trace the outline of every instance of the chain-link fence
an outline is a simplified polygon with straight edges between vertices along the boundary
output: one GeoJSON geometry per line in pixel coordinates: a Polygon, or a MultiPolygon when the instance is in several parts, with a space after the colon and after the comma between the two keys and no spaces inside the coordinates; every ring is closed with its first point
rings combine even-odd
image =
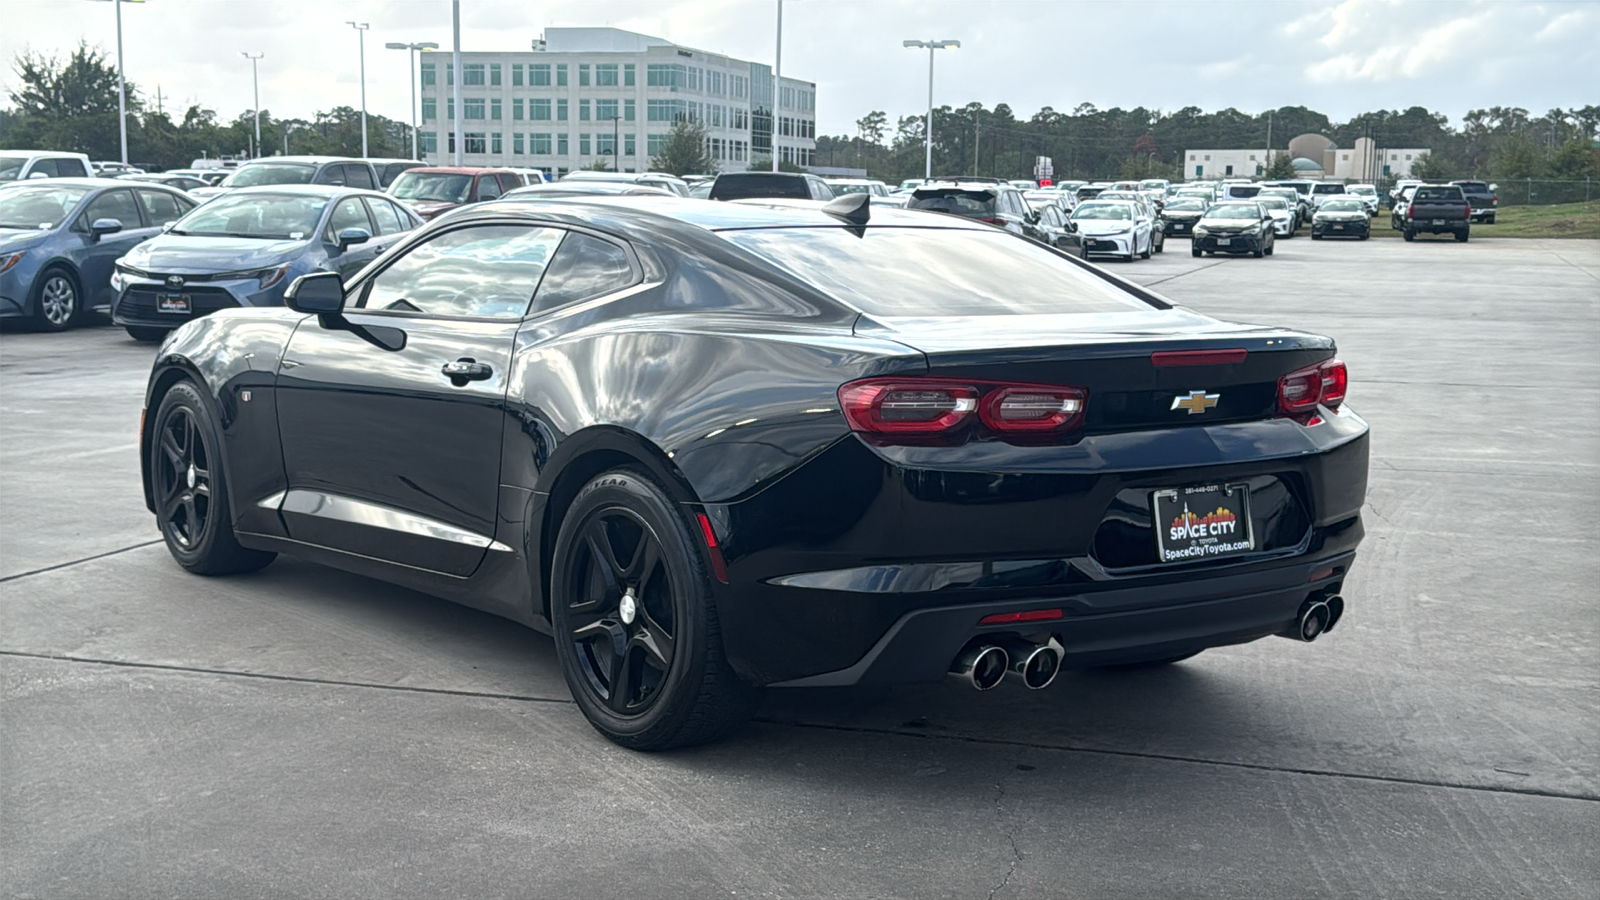
{"type": "Polygon", "coordinates": [[[1522,179],[1495,181],[1500,206],[1535,205],[1548,205],[1583,202],[1600,198],[1600,182],[1593,179],[1570,180],[1522,179]]]}

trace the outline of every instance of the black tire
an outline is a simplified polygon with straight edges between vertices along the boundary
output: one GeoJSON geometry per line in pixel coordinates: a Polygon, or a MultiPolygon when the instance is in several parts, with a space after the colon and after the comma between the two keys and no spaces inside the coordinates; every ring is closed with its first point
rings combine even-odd
{"type": "Polygon", "coordinates": [[[1361,234],[1359,239],[1363,241],[1370,239],[1370,230],[1361,234]]]}
{"type": "Polygon", "coordinates": [[[1191,247],[1191,253],[1192,257],[1198,258],[1202,257],[1203,253],[1201,249],[1191,247]]]}
{"type": "Polygon", "coordinates": [[[194,383],[184,380],[172,385],[158,404],[147,460],[160,530],[171,555],[184,569],[199,575],[223,575],[255,571],[269,564],[277,554],[242,547],[234,534],[218,434],[210,412],[194,383]]]}
{"type": "Polygon", "coordinates": [[[1264,245],[1258,245],[1257,248],[1251,251],[1251,255],[1255,258],[1259,259],[1264,257],[1265,253],[1265,249],[1264,245]]]}
{"type": "Polygon", "coordinates": [[[1313,231],[1310,236],[1312,240],[1321,240],[1323,236],[1313,231]]]}
{"type": "Polygon", "coordinates": [[[1272,237],[1267,242],[1263,250],[1263,254],[1269,257],[1273,255],[1275,250],[1276,238],[1272,237]]]}
{"type": "Polygon", "coordinates": [[[1484,224],[1495,224],[1495,214],[1488,214],[1484,219],[1484,224]]]}
{"type": "Polygon", "coordinates": [[[170,333],[169,329],[152,326],[125,326],[126,333],[136,341],[145,342],[160,342],[170,333]]]}
{"type": "Polygon", "coordinates": [[[1154,237],[1153,232],[1152,235],[1147,238],[1147,245],[1144,251],[1138,254],[1139,258],[1147,260],[1153,255],[1154,237]]]}
{"type": "Polygon", "coordinates": [[[1402,233],[1403,240],[1407,242],[1412,242],[1415,238],[1415,232],[1410,229],[1405,229],[1402,233]]]}
{"type": "Polygon", "coordinates": [[[1469,239],[1470,229],[1461,229],[1455,233],[1455,239],[1459,242],[1467,242],[1469,239]]]}
{"type": "Polygon", "coordinates": [[[64,266],[57,265],[46,268],[35,280],[32,324],[40,331],[58,332],[68,329],[81,313],[81,292],[76,275],[64,266]]]}
{"type": "Polygon", "coordinates": [[[1165,232],[1152,232],[1153,252],[1157,254],[1163,253],[1166,236],[1165,232]],[[1160,237],[1160,241],[1155,241],[1155,237],[1159,233],[1160,237]]]}
{"type": "Polygon", "coordinates": [[[579,492],[561,522],[552,560],[551,611],[558,657],[575,702],[594,728],[613,742],[635,750],[655,751],[710,742],[744,725],[760,701],[761,690],[744,682],[731,670],[723,650],[710,579],[695,531],[665,489],[642,471],[622,467],[599,475],[579,492]]]}

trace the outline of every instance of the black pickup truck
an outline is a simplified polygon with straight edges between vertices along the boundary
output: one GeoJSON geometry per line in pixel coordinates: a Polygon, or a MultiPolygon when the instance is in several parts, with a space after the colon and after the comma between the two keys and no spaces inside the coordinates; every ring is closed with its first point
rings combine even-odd
{"type": "Polygon", "coordinates": [[[1456,180],[1449,183],[1461,188],[1470,204],[1472,212],[1471,221],[1494,225],[1498,198],[1496,191],[1497,185],[1471,180],[1456,180]]]}
{"type": "Polygon", "coordinates": [[[1416,188],[1402,220],[1403,240],[1412,241],[1417,233],[1453,233],[1457,241],[1466,242],[1469,238],[1472,210],[1462,189],[1455,185],[1423,185],[1416,188]]]}

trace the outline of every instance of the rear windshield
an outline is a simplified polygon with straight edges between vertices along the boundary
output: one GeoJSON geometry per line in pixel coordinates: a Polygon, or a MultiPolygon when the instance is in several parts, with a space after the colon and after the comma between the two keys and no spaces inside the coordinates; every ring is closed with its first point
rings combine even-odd
{"type": "Polygon", "coordinates": [[[1312,191],[1316,194],[1341,194],[1345,192],[1344,184],[1318,184],[1313,186],[1312,191]]]}
{"type": "Polygon", "coordinates": [[[310,183],[316,172],[315,166],[303,164],[269,163],[258,163],[241,167],[226,179],[223,186],[231,188],[284,184],[301,184],[310,183]]]}
{"type": "Polygon", "coordinates": [[[755,173],[724,175],[717,178],[712,186],[711,199],[724,200],[751,198],[778,198],[809,199],[810,195],[804,179],[793,175],[778,173],[761,174],[755,173]]]}
{"type": "Polygon", "coordinates": [[[993,217],[996,201],[996,194],[988,191],[967,191],[951,189],[951,190],[917,190],[907,205],[910,209],[926,210],[977,218],[993,217]]]}
{"type": "Polygon", "coordinates": [[[1000,231],[937,228],[868,227],[861,236],[844,227],[729,229],[720,236],[868,314],[883,316],[979,316],[1025,314],[1122,312],[1151,309],[1149,305],[1044,246],[1000,231]]]}
{"type": "Polygon", "coordinates": [[[1255,197],[1262,189],[1258,186],[1251,185],[1245,186],[1231,186],[1227,189],[1227,193],[1230,197],[1239,198],[1248,198],[1255,197]]]}
{"type": "Polygon", "coordinates": [[[1462,200],[1464,196],[1459,188],[1452,186],[1448,187],[1440,186],[1433,186],[1429,187],[1418,187],[1413,199],[1418,202],[1427,201],[1435,201],[1462,200]]]}
{"type": "Polygon", "coordinates": [[[1457,185],[1465,191],[1470,191],[1480,193],[1488,193],[1488,187],[1486,183],[1480,182],[1461,182],[1457,185]]]}

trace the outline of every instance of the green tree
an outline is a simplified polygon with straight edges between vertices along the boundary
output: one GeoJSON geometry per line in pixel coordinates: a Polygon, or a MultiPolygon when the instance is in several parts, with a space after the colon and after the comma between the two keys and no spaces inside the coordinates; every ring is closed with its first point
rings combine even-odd
{"type": "Polygon", "coordinates": [[[1552,156],[1549,163],[1549,173],[1552,178],[1575,180],[1589,178],[1600,178],[1600,152],[1588,138],[1577,138],[1566,142],[1560,146],[1552,156]]]}
{"type": "Polygon", "coordinates": [[[864,142],[874,145],[881,145],[887,133],[887,116],[885,112],[874,110],[856,121],[857,135],[864,142]]]}
{"type": "Polygon", "coordinates": [[[1264,179],[1278,180],[1293,179],[1296,175],[1291,155],[1286,151],[1276,151],[1269,166],[1265,170],[1263,175],[1264,179]]]}
{"type": "Polygon", "coordinates": [[[1502,179],[1525,179],[1545,177],[1546,160],[1534,140],[1521,133],[1512,133],[1499,138],[1489,155],[1489,169],[1493,176],[1502,179]]]}
{"type": "MultiPolygon", "coordinates": [[[[120,157],[117,80],[116,69],[107,63],[105,52],[81,42],[65,61],[52,55],[24,51],[14,59],[14,70],[20,86],[8,93],[15,108],[13,117],[0,140],[0,146],[32,146],[83,152],[98,160],[120,157]]],[[[142,109],[135,84],[125,85],[130,119],[130,147],[133,143],[132,119],[142,109]]]]}
{"type": "Polygon", "coordinates": [[[651,170],[679,175],[690,174],[708,174],[716,171],[716,164],[707,151],[707,132],[703,125],[686,119],[679,119],[668,134],[659,154],[651,159],[651,170]]]}

